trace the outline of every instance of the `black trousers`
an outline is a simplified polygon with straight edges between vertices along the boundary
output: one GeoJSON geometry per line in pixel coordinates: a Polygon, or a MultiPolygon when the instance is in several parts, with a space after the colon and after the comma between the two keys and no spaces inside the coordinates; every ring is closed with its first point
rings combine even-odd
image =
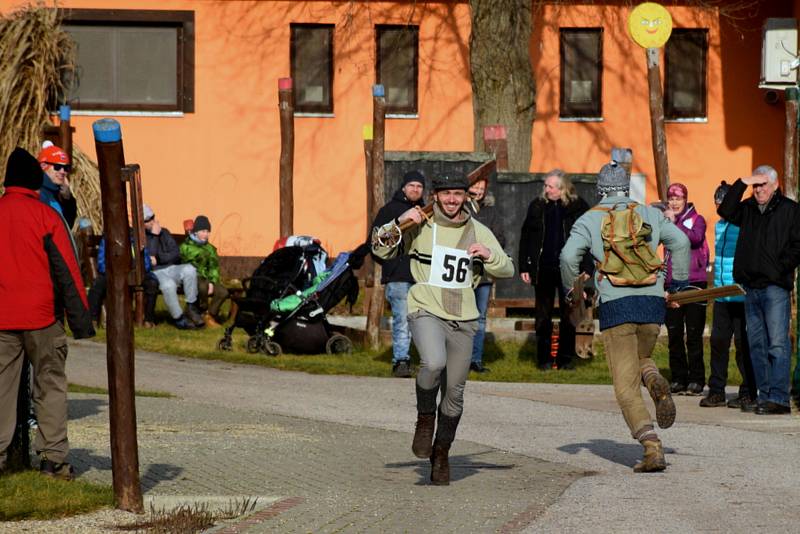
{"type": "Polygon", "coordinates": [[[723,394],[727,381],[730,344],[733,337],[736,353],[736,363],[742,378],[742,383],[739,388],[739,396],[753,399],[757,396],[754,373],[747,339],[745,310],[743,302],[713,302],[713,316],[710,343],[710,363],[711,373],[709,379],[709,385],[710,393],[723,394]]]}
{"type": "Polygon", "coordinates": [[[559,300],[559,345],[556,360],[556,366],[561,367],[571,362],[575,353],[575,329],[568,318],[569,312],[568,306],[564,299],[565,295],[561,282],[560,272],[556,269],[540,269],[535,286],[535,324],[537,343],[537,360],[540,365],[552,362],[550,352],[553,327],[552,314],[554,308],[556,293],[559,300]]]}
{"type": "MultiPolygon", "coordinates": [[[[674,308],[667,308],[665,320],[668,333],[669,363],[673,382],[677,382],[684,385],[695,383],[705,386],[705,371],[703,359],[703,334],[707,308],[705,304],[696,303],[674,308]]],[[[707,283],[692,283],[692,287],[705,288],[707,283]]]]}
{"type": "MultiPolygon", "coordinates": [[[[99,321],[101,310],[107,291],[107,280],[106,273],[100,273],[92,284],[87,297],[91,316],[94,321],[99,321]]],[[[144,320],[150,322],[155,323],[155,309],[156,301],[159,291],[158,281],[153,276],[147,275],[143,283],[144,295],[144,320]]]]}

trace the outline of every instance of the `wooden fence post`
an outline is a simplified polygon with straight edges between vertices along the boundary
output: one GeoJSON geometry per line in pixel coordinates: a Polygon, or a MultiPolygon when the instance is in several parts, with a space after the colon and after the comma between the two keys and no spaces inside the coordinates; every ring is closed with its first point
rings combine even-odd
{"type": "Polygon", "coordinates": [[[664,126],[663,92],[661,86],[659,48],[647,48],[646,52],[648,73],[649,103],[651,123],[651,137],[655,166],[657,187],[659,199],[665,202],[667,198],[667,190],[670,184],[667,151],[667,141],[664,126]]]}
{"type": "MultiPolygon", "coordinates": [[[[372,162],[372,194],[373,210],[384,203],[384,155],[385,133],[385,94],[383,85],[373,85],[373,123],[372,162]]],[[[384,307],[384,289],[380,282],[381,276],[381,265],[374,261],[373,266],[374,283],[370,296],[367,316],[366,339],[368,347],[372,350],[377,350],[380,346],[380,323],[384,307]]]]}
{"type": "Polygon", "coordinates": [[[120,125],[114,119],[100,119],[93,124],[100,179],[104,226],[105,252],[108,289],[106,298],[107,318],[107,358],[109,389],[109,409],[113,486],[116,504],[119,509],[135,512],[143,512],[143,503],[138,471],[139,467],[134,390],[134,356],[133,327],[129,275],[131,268],[131,245],[127,214],[126,187],[122,177],[122,168],[125,164],[120,125]]]}
{"type": "Polygon", "coordinates": [[[278,79],[279,93],[280,132],[281,136],[280,169],[280,237],[288,236],[293,234],[293,170],[294,148],[294,98],[292,78],[282,78],[278,79]]]}

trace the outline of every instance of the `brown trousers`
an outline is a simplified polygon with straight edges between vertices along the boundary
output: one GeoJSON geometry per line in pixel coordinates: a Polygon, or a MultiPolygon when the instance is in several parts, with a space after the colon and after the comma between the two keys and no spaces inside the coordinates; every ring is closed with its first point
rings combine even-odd
{"type": "Polygon", "coordinates": [[[24,354],[32,362],[34,379],[33,398],[39,426],[34,442],[36,452],[57,463],[64,462],[69,450],[67,435],[67,383],[65,368],[68,347],[64,327],[59,321],[50,326],[39,330],[19,331],[0,331],[0,466],[5,463],[7,449],[13,437],[16,420],[16,405],[24,354]]]}
{"type": "Polygon", "coordinates": [[[643,428],[649,425],[652,429],[653,420],[644,403],[641,391],[643,370],[656,366],[651,358],[652,352],[656,343],[660,328],[658,324],[642,324],[626,323],[603,331],[603,339],[606,358],[612,378],[616,398],[632,436],[636,437],[643,428]]]}
{"type": "Polygon", "coordinates": [[[221,282],[213,285],[213,293],[210,304],[208,303],[209,281],[206,279],[198,277],[197,281],[198,291],[198,301],[197,299],[198,308],[202,311],[206,311],[214,317],[218,317],[219,310],[224,301],[229,297],[229,292],[221,282]]]}

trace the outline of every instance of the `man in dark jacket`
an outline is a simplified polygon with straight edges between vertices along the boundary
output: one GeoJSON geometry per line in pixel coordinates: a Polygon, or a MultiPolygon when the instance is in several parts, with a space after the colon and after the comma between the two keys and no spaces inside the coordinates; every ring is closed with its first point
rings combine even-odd
{"type": "Polygon", "coordinates": [[[758,395],[758,406],[755,413],[763,415],[790,413],[789,389],[791,354],[789,331],[791,315],[791,295],[794,279],[794,271],[800,262],[800,208],[797,203],[783,196],[779,189],[777,172],[770,166],[763,165],[756,168],[750,177],[739,179],[733,184],[717,210],[719,215],[731,223],[741,227],[734,260],[734,280],[745,287],[745,309],[748,339],[758,395]],[[742,202],[742,197],[749,185],[753,188],[753,195],[742,202]]]}
{"type": "Polygon", "coordinates": [[[8,448],[14,432],[18,391],[24,356],[32,362],[34,374],[34,402],[39,419],[34,448],[41,458],[40,472],[48,476],[68,480],[73,478],[72,467],[65,461],[69,451],[67,435],[67,382],[65,372],[67,341],[62,321],[65,314],[73,335],[77,339],[94,336],[76,253],[69,233],[61,216],[38,199],[43,177],[38,161],[22,148],[15,148],[8,160],[5,177],[5,194],[0,200],[0,325],[0,471],[4,470],[8,448]]]}
{"type": "MultiPolygon", "coordinates": [[[[409,257],[403,255],[387,260],[378,260],[382,267],[381,283],[385,286],[385,294],[392,310],[393,368],[393,376],[406,378],[412,375],[409,353],[411,337],[407,321],[407,293],[414,282],[410,269],[409,257]]],[[[423,198],[425,177],[418,171],[409,171],[403,176],[402,185],[389,202],[380,209],[372,225],[373,229],[394,220],[413,206],[423,207],[423,198]]]]}
{"type": "Polygon", "coordinates": [[[196,268],[190,264],[180,264],[180,256],[179,247],[169,231],[161,226],[150,206],[144,204],[143,213],[146,238],[146,247],[149,252],[152,271],[157,280],[166,305],[176,327],[180,329],[190,329],[202,327],[205,323],[197,306],[198,292],[196,268]],[[181,308],[177,293],[179,284],[183,287],[186,304],[185,313],[181,308]]]}

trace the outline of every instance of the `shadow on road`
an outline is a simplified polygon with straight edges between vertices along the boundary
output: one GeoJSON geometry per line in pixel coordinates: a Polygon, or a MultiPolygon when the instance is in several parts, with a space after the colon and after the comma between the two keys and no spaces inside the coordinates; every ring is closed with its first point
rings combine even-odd
{"type": "Polygon", "coordinates": [[[105,408],[108,404],[108,400],[88,398],[83,398],[79,399],[68,399],[68,420],[75,420],[96,415],[101,413],[101,408],[105,408]]]}
{"type": "Polygon", "coordinates": [[[558,450],[570,454],[577,454],[583,450],[586,450],[597,456],[618,464],[631,467],[641,458],[642,452],[642,445],[631,443],[621,443],[607,439],[593,439],[586,442],[569,444],[558,448],[558,450]]]}
{"type": "MultiPolygon", "coordinates": [[[[488,451],[472,454],[450,456],[449,460],[450,468],[450,480],[455,481],[462,480],[478,473],[482,470],[507,470],[515,468],[516,464],[499,464],[479,461],[478,457],[483,454],[489,453],[495,451],[488,451]]],[[[430,469],[431,465],[429,460],[418,460],[420,461],[390,463],[385,465],[386,469],[399,468],[414,468],[420,479],[415,485],[430,485],[430,469]]]]}

